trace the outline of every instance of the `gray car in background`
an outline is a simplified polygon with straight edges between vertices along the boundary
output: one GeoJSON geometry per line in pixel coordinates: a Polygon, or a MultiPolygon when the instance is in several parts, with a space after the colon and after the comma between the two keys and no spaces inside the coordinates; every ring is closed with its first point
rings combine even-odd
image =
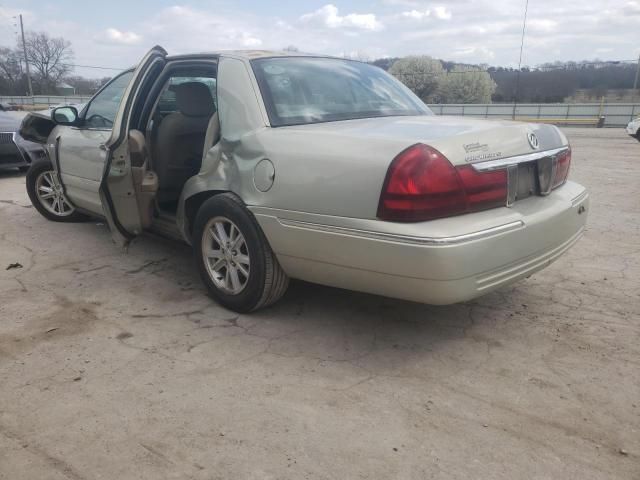
{"type": "Polygon", "coordinates": [[[47,156],[42,145],[24,140],[18,133],[24,113],[8,111],[10,112],[0,111],[0,169],[13,168],[17,168],[23,171],[27,170],[33,161],[47,156]]]}

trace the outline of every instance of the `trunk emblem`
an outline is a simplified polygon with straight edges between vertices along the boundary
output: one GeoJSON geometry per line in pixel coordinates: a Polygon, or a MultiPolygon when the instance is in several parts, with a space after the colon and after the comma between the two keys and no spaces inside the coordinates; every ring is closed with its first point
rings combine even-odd
{"type": "Polygon", "coordinates": [[[539,142],[537,137],[533,132],[532,134],[531,132],[527,134],[527,138],[530,145],[533,150],[534,148],[534,150],[539,148],[539,142]]]}

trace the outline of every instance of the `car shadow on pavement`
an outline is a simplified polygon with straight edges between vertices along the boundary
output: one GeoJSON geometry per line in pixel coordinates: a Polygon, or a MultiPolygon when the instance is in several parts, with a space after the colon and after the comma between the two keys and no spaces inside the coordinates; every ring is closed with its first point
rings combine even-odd
{"type": "MultiPolygon", "coordinates": [[[[122,336],[121,343],[138,348],[144,345],[174,359],[219,363],[221,355],[244,358],[244,350],[273,361],[290,362],[301,361],[343,369],[341,383],[363,380],[363,375],[440,375],[445,373],[438,367],[447,357],[462,369],[469,362],[477,366],[485,361],[493,348],[502,345],[500,338],[508,337],[518,325],[507,321],[511,301],[506,301],[499,291],[478,301],[448,306],[430,306],[293,280],[285,296],[273,306],[247,314],[240,314],[224,309],[208,296],[198,276],[190,247],[184,244],[148,234],[136,240],[125,252],[112,243],[106,225],[100,221],[71,224],[53,224],[34,216],[31,222],[34,230],[47,229],[47,235],[60,240],[39,254],[40,246],[32,246],[34,264],[30,266],[26,255],[23,262],[25,268],[13,274],[19,277],[26,301],[51,303],[51,308],[66,312],[89,308],[92,313],[91,328],[111,330],[117,325],[117,332],[108,335],[122,336]],[[230,355],[226,342],[232,342],[236,350],[230,355]],[[497,332],[495,324],[505,322],[497,332]],[[73,250],[64,246],[73,243],[73,250]]],[[[69,325],[68,334],[75,334],[69,325]]]]}
{"type": "Polygon", "coordinates": [[[154,291],[133,286],[130,292],[145,296],[147,311],[135,314],[138,318],[171,323],[178,321],[197,325],[198,331],[189,335],[198,338],[196,343],[183,346],[193,355],[199,350],[206,356],[216,356],[215,343],[206,343],[209,335],[219,335],[220,328],[234,335],[238,348],[253,344],[257,338],[264,339],[264,358],[338,365],[349,370],[344,372],[344,382],[353,374],[354,382],[366,375],[416,374],[420,377],[446,374],[438,366],[451,360],[459,368],[482,364],[494,349],[503,345],[500,339],[512,335],[511,329],[521,328],[513,320],[510,310],[518,295],[508,301],[506,291],[499,291],[476,301],[446,306],[432,306],[293,280],[285,296],[273,306],[247,314],[240,314],[226,310],[209,298],[198,277],[189,247],[156,237],[146,237],[139,240],[138,248],[146,252],[160,248],[162,252],[153,260],[149,260],[134,268],[136,248],[128,252],[132,265],[129,275],[152,275],[159,286],[154,291]],[[184,313],[183,317],[166,317],[152,305],[162,305],[165,310],[184,313]],[[504,322],[499,332],[494,331],[497,322],[504,322]]]}
{"type": "Polygon", "coordinates": [[[24,177],[26,174],[26,172],[22,172],[20,171],[16,168],[0,168],[0,179],[7,178],[20,177],[24,177]]]}

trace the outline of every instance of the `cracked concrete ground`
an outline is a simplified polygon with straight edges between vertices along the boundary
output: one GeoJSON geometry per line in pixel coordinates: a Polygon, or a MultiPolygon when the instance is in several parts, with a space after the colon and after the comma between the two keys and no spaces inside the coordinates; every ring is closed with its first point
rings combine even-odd
{"type": "Polygon", "coordinates": [[[205,295],[186,246],[153,237],[140,238],[125,254],[112,245],[104,224],[59,224],[48,222],[29,206],[22,174],[0,172],[0,479],[424,479],[640,479],[640,144],[617,130],[567,129],[575,150],[571,177],[589,188],[593,198],[587,233],[574,248],[551,267],[518,284],[469,303],[446,307],[426,306],[296,282],[278,305],[252,315],[238,315],[220,308],[205,295]],[[24,267],[4,270],[16,261],[24,267]]]}

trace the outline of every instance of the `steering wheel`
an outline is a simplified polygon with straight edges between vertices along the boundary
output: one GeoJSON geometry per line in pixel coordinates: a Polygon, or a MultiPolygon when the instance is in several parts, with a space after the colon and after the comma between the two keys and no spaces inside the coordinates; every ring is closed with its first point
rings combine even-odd
{"type": "Polygon", "coordinates": [[[97,127],[113,127],[113,121],[99,114],[94,114],[86,119],[86,122],[91,125],[97,127]]]}

